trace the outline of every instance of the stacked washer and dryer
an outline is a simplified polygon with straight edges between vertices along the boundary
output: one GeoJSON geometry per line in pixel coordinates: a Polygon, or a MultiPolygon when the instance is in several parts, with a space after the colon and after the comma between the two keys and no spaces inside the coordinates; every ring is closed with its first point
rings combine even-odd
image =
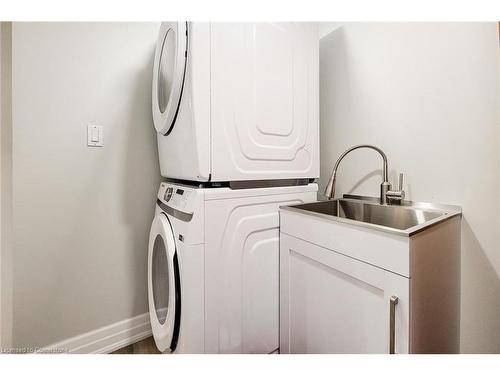
{"type": "Polygon", "coordinates": [[[318,32],[315,23],[196,23],[172,22],[161,24],[155,55],[152,91],[153,120],[157,135],[161,175],[167,179],[159,187],[155,217],[150,232],[148,262],[148,291],[151,325],[157,348],[163,352],[186,353],[270,353],[279,350],[279,206],[316,200],[317,185],[313,181],[319,174],[318,32]]]}

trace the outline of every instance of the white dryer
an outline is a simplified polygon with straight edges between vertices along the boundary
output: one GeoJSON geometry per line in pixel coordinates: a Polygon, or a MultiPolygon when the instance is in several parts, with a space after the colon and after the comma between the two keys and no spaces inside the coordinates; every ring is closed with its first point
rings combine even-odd
{"type": "Polygon", "coordinates": [[[152,85],[152,108],[158,143],[161,175],[172,179],[221,182],[228,181],[310,179],[319,177],[319,83],[318,67],[319,41],[316,23],[202,23],[166,22],[161,25],[156,48],[152,85]]]}
{"type": "Polygon", "coordinates": [[[270,353],[276,351],[279,345],[279,206],[316,201],[317,185],[294,186],[256,189],[200,188],[166,182],[162,182],[158,191],[156,213],[150,232],[148,263],[148,292],[150,317],[155,342],[161,351],[179,353],[270,353]]]}

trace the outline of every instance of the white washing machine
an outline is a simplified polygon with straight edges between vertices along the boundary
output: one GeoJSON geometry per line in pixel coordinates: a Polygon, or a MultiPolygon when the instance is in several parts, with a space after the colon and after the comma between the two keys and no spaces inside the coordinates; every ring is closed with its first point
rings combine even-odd
{"type": "Polygon", "coordinates": [[[150,232],[148,255],[148,294],[150,321],[155,342],[159,350],[163,352],[190,353],[204,353],[204,258],[205,254],[203,213],[198,210],[203,208],[201,195],[191,189],[170,185],[167,192],[166,184],[162,183],[158,194],[155,215],[150,232]],[[184,198],[181,191],[185,192],[184,198]]]}
{"type": "Polygon", "coordinates": [[[148,261],[148,291],[150,318],[155,341],[160,351],[178,353],[270,353],[276,351],[279,345],[279,206],[316,201],[317,184],[259,189],[201,188],[162,181],[158,192],[156,212],[150,233],[148,261]]]}
{"type": "Polygon", "coordinates": [[[311,179],[319,177],[319,41],[316,23],[202,23],[166,22],[161,25],[156,48],[152,85],[152,108],[158,143],[161,175],[173,179],[195,181],[229,181],[311,179]]]}

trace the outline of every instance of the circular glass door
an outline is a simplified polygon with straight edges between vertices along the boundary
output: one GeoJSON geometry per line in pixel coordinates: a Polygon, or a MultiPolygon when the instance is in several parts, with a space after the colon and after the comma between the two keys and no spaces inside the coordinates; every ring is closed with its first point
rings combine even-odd
{"type": "Polygon", "coordinates": [[[181,100],[187,60],[187,47],[188,39],[186,22],[164,22],[161,25],[156,47],[153,73],[152,88],[152,108],[154,125],[158,133],[169,135],[174,126],[181,100]]]}
{"type": "Polygon", "coordinates": [[[167,32],[163,41],[160,57],[158,75],[158,104],[160,112],[164,113],[168,104],[172,87],[175,64],[176,38],[176,34],[174,29],[170,28],[167,32]]]}
{"type": "Polygon", "coordinates": [[[156,216],[152,223],[149,240],[148,255],[148,295],[149,313],[152,330],[155,342],[160,351],[173,351],[177,343],[180,321],[180,279],[174,237],[170,223],[166,215],[162,214],[156,216]]]}
{"type": "Polygon", "coordinates": [[[165,243],[161,235],[157,235],[153,245],[152,266],[152,276],[153,298],[154,309],[158,320],[160,324],[164,324],[167,316],[170,289],[169,276],[169,267],[165,243]]]}

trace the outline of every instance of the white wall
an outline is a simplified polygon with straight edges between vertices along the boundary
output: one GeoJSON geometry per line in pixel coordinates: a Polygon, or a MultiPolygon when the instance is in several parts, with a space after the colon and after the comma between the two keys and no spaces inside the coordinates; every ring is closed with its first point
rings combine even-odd
{"type": "MultiPolygon", "coordinates": [[[[457,204],[463,207],[462,234],[461,352],[500,352],[500,204],[499,91],[499,45],[497,23],[418,24],[362,23],[330,24],[321,24],[320,80],[321,84],[321,190],[325,185],[336,158],[347,148],[355,144],[370,143],[381,147],[388,155],[390,175],[394,184],[398,172],[405,172],[407,197],[412,200],[457,204]]],[[[337,194],[350,193],[377,196],[381,180],[381,158],[371,150],[361,150],[344,159],[338,174],[337,194]]]]}
{"type": "Polygon", "coordinates": [[[11,23],[5,22],[0,22],[0,347],[10,347],[12,343],[12,232],[12,128],[11,103],[11,23]]]}
{"type": "Polygon", "coordinates": [[[17,347],[46,345],[147,312],[146,261],[149,229],[154,211],[154,198],[160,180],[155,133],[152,126],[150,103],[153,54],[159,25],[134,23],[14,23],[12,32],[13,88],[13,266],[14,300],[13,345],[17,347]],[[86,144],[87,124],[104,125],[104,148],[88,148],[86,144]]]}

